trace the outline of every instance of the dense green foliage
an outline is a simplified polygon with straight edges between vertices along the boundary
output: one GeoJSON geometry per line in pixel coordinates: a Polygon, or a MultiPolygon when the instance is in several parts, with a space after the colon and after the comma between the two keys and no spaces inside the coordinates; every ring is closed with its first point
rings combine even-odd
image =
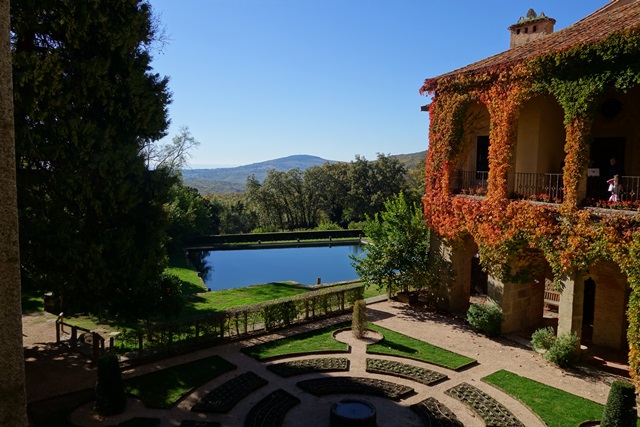
{"type": "Polygon", "coordinates": [[[501,331],[502,317],[502,310],[500,306],[491,300],[490,302],[484,303],[471,304],[467,312],[467,320],[473,328],[483,332],[490,337],[494,337],[500,335],[501,331]]]}
{"type": "MultiPolygon", "coordinates": [[[[237,213],[230,216],[234,221],[221,219],[221,233],[239,233],[238,224],[255,224],[262,231],[268,231],[336,227],[347,228],[350,223],[364,221],[367,216],[372,216],[384,208],[385,201],[403,191],[411,198],[411,202],[419,203],[423,190],[423,181],[417,177],[424,171],[421,165],[416,166],[416,172],[407,170],[401,162],[392,156],[379,154],[377,160],[369,161],[359,155],[351,163],[327,163],[321,166],[311,167],[305,170],[293,169],[287,172],[270,170],[262,182],[254,176],[248,178],[244,203],[239,205],[238,196],[214,196],[220,200],[235,199],[235,205],[230,206],[237,213]],[[248,216],[251,211],[255,216],[248,216]]],[[[223,218],[228,216],[224,209],[221,214],[223,218]]]]}
{"type": "Polygon", "coordinates": [[[244,194],[228,194],[220,195],[208,194],[204,196],[213,207],[214,210],[218,213],[219,233],[224,234],[234,234],[249,233],[258,227],[258,216],[255,210],[251,209],[247,200],[244,194]]]}
{"type": "Polygon", "coordinates": [[[109,354],[99,359],[98,363],[97,378],[95,385],[95,397],[94,408],[98,414],[105,416],[118,414],[124,411],[126,404],[126,400],[123,381],[118,359],[115,355],[109,354]]]}
{"type": "Polygon", "coordinates": [[[168,243],[169,251],[173,253],[182,249],[184,243],[192,237],[209,234],[218,234],[219,230],[219,213],[218,206],[212,204],[200,195],[197,190],[186,186],[181,182],[173,185],[169,192],[170,202],[166,204],[166,209],[169,219],[169,226],[167,231],[169,240],[168,243]]]}
{"type": "Polygon", "coordinates": [[[400,290],[406,291],[410,288],[419,289],[429,285],[432,281],[432,272],[430,268],[429,251],[429,232],[424,221],[421,210],[417,204],[410,205],[401,193],[384,203],[385,210],[372,217],[368,217],[364,228],[364,232],[371,244],[366,246],[365,256],[361,257],[351,256],[355,268],[358,275],[369,284],[375,284],[381,289],[386,287],[389,296],[400,290]]]}
{"type": "Polygon", "coordinates": [[[52,291],[61,298],[65,310],[137,314],[164,268],[165,256],[164,242],[167,219],[164,209],[172,179],[166,169],[149,170],[141,153],[145,146],[164,136],[168,124],[166,107],[170,99],[166,78],[152,73],[150,50],[157,34],[149,4],[138,0],[97,0],[89,2],[41,0],[17,0],[12,2],[11,17],[14,76],[16,140],[22,277],[25,288],[52,291]]]}
{"type": "Polygon", "coordinates": [[[633,427],[636,425],[637,413],[636,409],[635,386],[627,381],[619,381],[613,381],[603,413],[601,427],[633,427]]]}

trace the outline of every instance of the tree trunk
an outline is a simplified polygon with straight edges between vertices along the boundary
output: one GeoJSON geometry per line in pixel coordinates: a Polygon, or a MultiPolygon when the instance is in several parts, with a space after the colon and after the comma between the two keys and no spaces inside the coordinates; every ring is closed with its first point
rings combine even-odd
{"type": "Polygon", "coordinates": [[[27,427],[25,379],[22,334],[20,274],[18,235],[18,214],[17,207],[13,104],[11,52],[10,47],[10,13],[9,0],[0,0],[0,177],[0,241],[0,302],[2,302],[2,314],[0,318],[0,415],[0,426],[27,427]]]}

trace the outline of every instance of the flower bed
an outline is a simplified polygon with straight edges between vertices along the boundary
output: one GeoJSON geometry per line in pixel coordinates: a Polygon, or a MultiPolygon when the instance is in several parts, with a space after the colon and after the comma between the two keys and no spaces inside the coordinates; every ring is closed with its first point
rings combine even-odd
{"type": "Polygon", "coordinates": [[[267,384],[269,382],[250,371],[239,375],[221,385],[210,392],[206,395],[197,403],[193,407],[191,411],[223,413],[227,413],[241,400],[259,388],[267,384]]]}
{"type": "Polygon", "coordinates": [[[301,381],[297,383],[298,387],[316,396],[321,396],[333,394],[360,394],[378,396],[398,401],[415,391],[410,387],[386,381],[367,378],[355,377],[328,377],[301,381]]]}
{"type": "Polygon", "coordinates": [[[434,398],[430,397],[416,404],[410,406],[410,409],[419,416],[425,426],[436,427],[463,427],[463,425],[451,411],[444,405],[434,398]]]}
{"type": "Polygon", "coordinates": [[[298,398],[281,389],[278,389],[267,396],[250,409],[245,420],[245,426],[278,427],[282,425],[286,413],[294,406],[301,402],[298,398]]]}
{"type": "Polygon", "coordinates": [[[316,372],[324,372],[349,371],[349,358],[311,358],[268,365],[266,368],[282,377],[287,377],[316,372]]]}
{"type": "Polygon", "coordinates": [[[445,394],[459,400],[468,406],[482,418],[487,426],[496,427],[524,427],[524,425],[505,407],[490,396],[479,389],[466,383],[462,383],[457,386],[446,391],[445,394]]]}
{"type": "Polygon", "coordinates": [[[427,369],[399,362],[381,359],[366,358],[366,371],[368,372],[394,376],[408,379],[427,385],[433,385],[448,378],[446,375],[427,369]]]}

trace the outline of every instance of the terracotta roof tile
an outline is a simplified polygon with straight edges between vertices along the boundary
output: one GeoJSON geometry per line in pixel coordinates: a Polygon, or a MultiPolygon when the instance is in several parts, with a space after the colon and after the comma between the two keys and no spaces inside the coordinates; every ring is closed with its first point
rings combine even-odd
{"type": "Polygon", "coordinates": [[[610,3],[583,19],[563,29],[546,36],[517,47],[487,58],[450,72],[441,75],[437,78],[463,73],[469,73],[482,70],[493,66],[511,63],[534,57],[550,51],[559,51],[578,44],[594,42],[621,30],[640,28],[640,1],[636,0],[628,4],[618,5],[616,1],[610,3]]]}

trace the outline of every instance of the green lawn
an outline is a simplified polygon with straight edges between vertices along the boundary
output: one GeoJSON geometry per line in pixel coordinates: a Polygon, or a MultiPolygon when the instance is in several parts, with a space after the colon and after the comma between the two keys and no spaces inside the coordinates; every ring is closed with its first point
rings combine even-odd
{"type": "Polygon", "coordinates": [[[21,302],[22,312],[26,314],[29,313],[35,313],[44,311],[44,300],[42,296],[38,294],[31,292],[24,292],[21,297],[21,302]]]}
{"type": "Polygon", "coordinates": [[[441,348],[382,327],[373,324],[369,324],[369,328],[380,332],[384,337],[384,339],[367,347],[367,353],[399,356],[426,362],[454,370],[458,370],[477,362],[476,360],[441,348]]]}
{"type": "Polygon", "coordinates": [[[482,379],[517,399],[527,406],[534,412],[550,427],[578,427],[582,422],[600,420],[603,413],[604,406],[589,400],[504,370],[500,370],[482,379]]]}
{"type": "Polygon", "coordinates": [[[364,288],[364,294],[363,298],[365,299],[376,296],[382,295],[386,295],[386,291],[385,289],[379,290],[374,284],[364,288]]]}
{"type": "Polygon", "coordinates": [[[262,360],[297,354],[311,354],[329,351],[336,352],[348,352],[349,348],[347,344],[336,341],[333,337],[333,333],[339,329],[350,327],[350,323],[342,323],[330,326],[265,343],[241,349],[244,353],[258,360],[262,360]]]}
{"type": "Polygon", "coordinates": [[[295,295],[309,291],[293,283],[285,282],[278,283],[271,283],[246,287],[216,291],[192,296],[188,298],[187,302],[179,318],[186,318],[222,310],[233,307],[255,304],[262,302],[295,295]]]}
{"type": "Polygon", "coordinates": [[[184,396],[192,390],[224,373],[236,369],[235,365],[217,355],[207,358],[125,380],[125,391],[139,398],[149,407],[156,408],[170,408],[184,396]]]}

